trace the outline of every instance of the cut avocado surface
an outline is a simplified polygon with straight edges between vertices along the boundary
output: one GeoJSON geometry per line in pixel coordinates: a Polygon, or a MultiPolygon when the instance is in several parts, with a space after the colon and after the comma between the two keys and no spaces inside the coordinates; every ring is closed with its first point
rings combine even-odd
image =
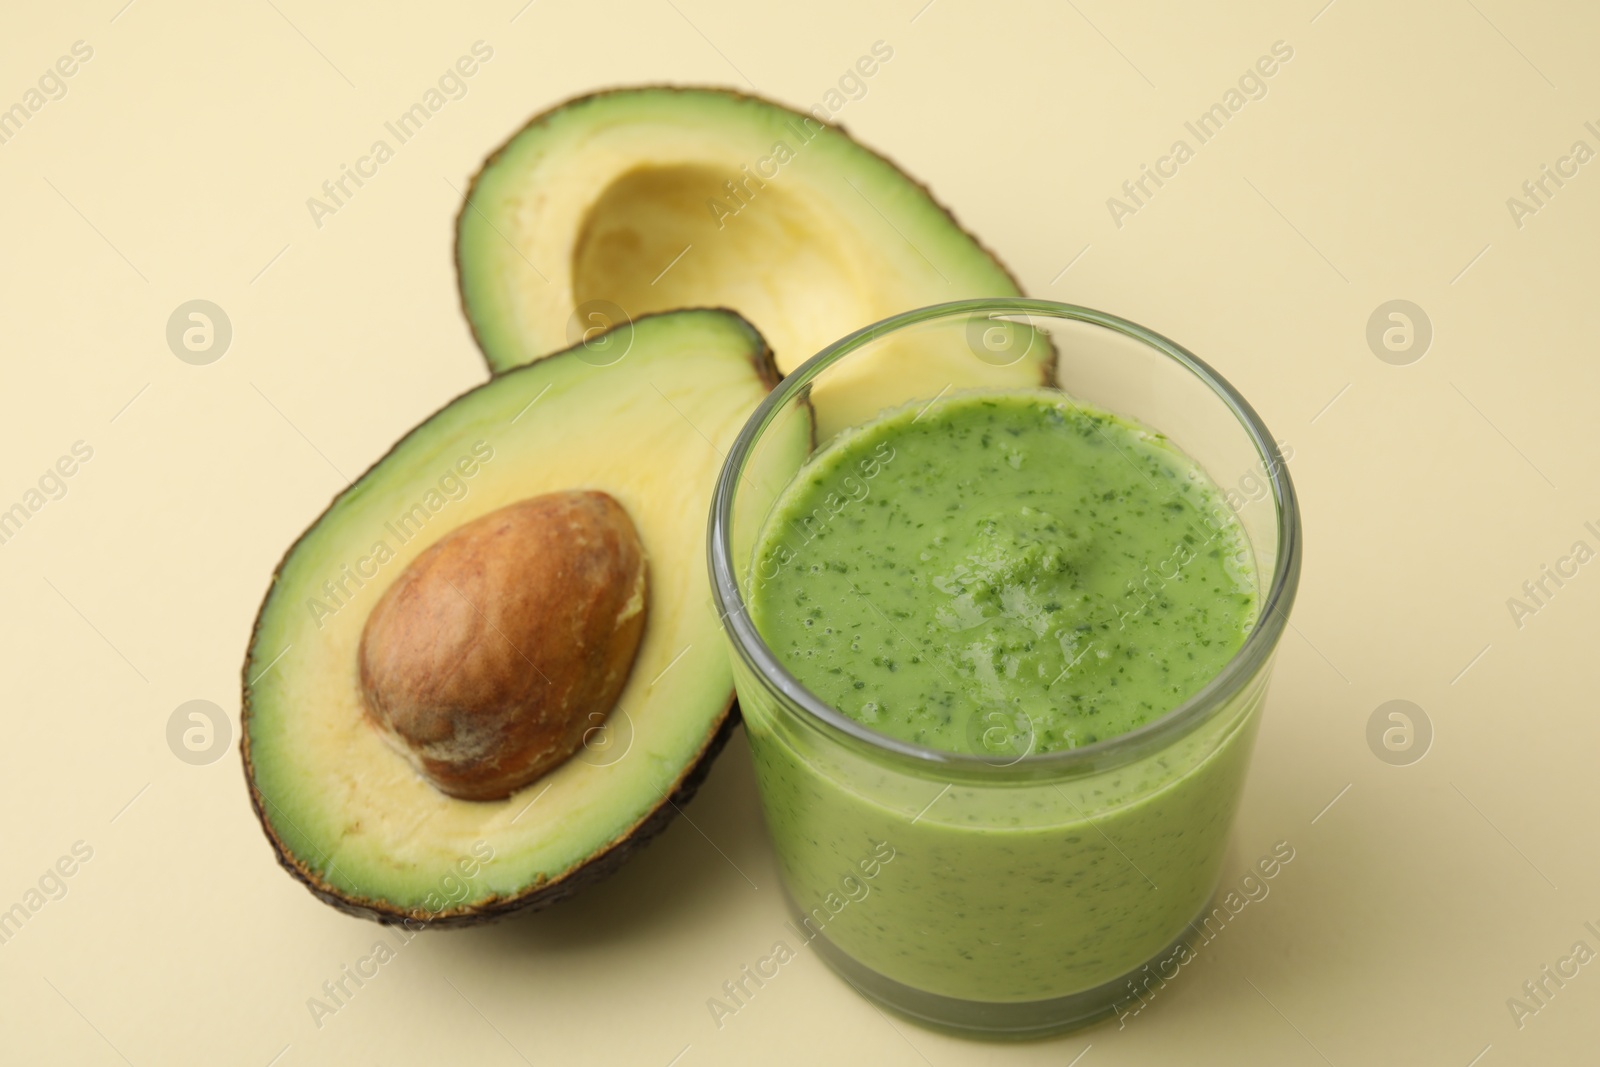
{"type": "MultiPolygon", "coordinates": [[[[732,682],[726,649],[708,594],[704,558],[709,499],[721,459],[755,405],[778,379],[760,335],[732,312],[700,310],[647,316],[614,333],[494,378],[456,399],[416,428],[341,495],[286,554],[262,605],[245,664],[241,748],[253,803],[282,864],[328,903],[370,918],[460,924],[557,899],[612,868],[665,822],[696,786],[731,727],[732,682]],[[601,491],[626,509],[648,560],[650,592],[642,638],[620,697],[592,744],[503,800],[460,800],[439,791],[383,739],[364,714],[358,648],[372,607],[418,555],[452,531],[517,501],[567,489],[601,491]]],[[[797,465],[809,447],[808,426],[790,432],[797,465]]]]}
{"type": "MultiPolygon", "coordinates": [[[[719,305],[737,310],[763,332],[785,373],[848,333],[908,309],[962,298],[1020,295],[1014,279],[926,190],[885,159],[815,118],[757,98],[723,90],[648,88],[613,91],[580,98],[536,117],[490,157],[472,184],[458,221],[457,256],[464,310],[492,370],[500,372],[576,342],[585,332],[655,310],[719,305]]],[[[955,387],[995,383],[994,372],[963,348],[884,346],[869,374],[895,378],[898,360],[944,361],[938,372],[955,387]]],[[[879,398],[859,383],[836,379],[813,395],[824,433],[875,414],[879,398]]],[[[1043,345],[1014,366],[1018,385],[1034,385],[1053,376],[1053,353],[1043,345]]]]}

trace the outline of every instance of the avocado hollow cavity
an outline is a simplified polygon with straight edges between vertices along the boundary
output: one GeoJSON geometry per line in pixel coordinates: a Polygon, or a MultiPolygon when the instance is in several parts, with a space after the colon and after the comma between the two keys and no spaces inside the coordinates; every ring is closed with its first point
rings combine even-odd
{"type": "Polygon", "coordinates": [[[466,800],[503,799],[568,759],[603,722],[622,691],[639,645],[646,616],[646,565],[637,530],[620,503],[601,491],[564,491],[545,494],[500,508],[449,533],[412,561],[377,603],[364,628],[359,649],[361,685],[367,716],[396,749],[439,791],[466,800]]]}
{"type": "Polygon", "coordinates": [[[758,323],[777,351],[791,355],[791,367],[834,338],[826,332],[847,323],[867,323],[882,317],[870,278],[859,277],[848,249],[854,238],[784,185],[781,171],[764,180],[759,174],[699,164],[661,165],[644,163],[614,179],[582,216],[573,246],[571,270],[572,298],[577,309],[612,303],[633,315],[684,307],[731,306],[758,323]]]}

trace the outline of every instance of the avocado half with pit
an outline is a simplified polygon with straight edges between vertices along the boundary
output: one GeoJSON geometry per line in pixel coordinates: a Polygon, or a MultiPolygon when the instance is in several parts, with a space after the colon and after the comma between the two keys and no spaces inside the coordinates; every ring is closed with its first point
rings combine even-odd
{"type": "MultiPolygon", "coordinates": [[[[338,497],[284,557],[262,604],[245,662],[241,750],[253,805],[281,863],[325,902],[377,921],[462,924],[557,900],[612,869],[667,822],[698,785],[733,726],[731,668],[707,590],[704,558],[709,499],[719,464],[752,409],[778,379],[770,355],[756,330],[730,311],[696,310],[650,316],[496,378],[462,395],[418,426],[338,497]]],[[[786,429],[797,466],[811,444],[803,418],[786,429]]]]}
{"type": "MultiPolygon", "coordinates": [[[[762,332],[784,374],[837,339],[884,318],[916,307],[971,297],[1020,295],[1016,280],[924,188],[887,160],[816,118],[755,97],[717,89],[640,88],[582,97],[537,116],[491,156],[473,181],[458,219],[457,258],[464,311],[493,372],[518,366],[626,319],[662,309],[714,306],[736,309],[762,332]]],[[[1000,384],[993,362],[957,346],[924,340],[916,345],[883,348],[851,379],[820,381],[812,398],[825,436],[903,397],[874,393],[873,384],[898,380],[894,360],[916,361],[922,375],[932,360],[953,387],[1000,384]]],[[[1054,376],[1054,352],[1039,344],[1013,365],[1017,385],[1036,385],[1054,376]]]]}

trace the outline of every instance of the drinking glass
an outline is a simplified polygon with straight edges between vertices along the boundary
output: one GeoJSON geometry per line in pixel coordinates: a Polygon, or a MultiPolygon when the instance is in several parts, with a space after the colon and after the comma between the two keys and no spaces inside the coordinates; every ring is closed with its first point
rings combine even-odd
{"type": "Polygon", "coordinates": [[[1208,920],[1270,675],[1298,582],[1302,540],[1295,496],[1281,451],[1252,407],[1213,369],[1177,344],[1132,322],[1092,309],[1038,299],[978,299],[939,305],[894,316],[836,342],[789,375],[755,411],[727,457],[714,494],[709,542],[713,596],[732,647],[735,680],[763,806],[793,917],[791,936],[812,946],[851,986],[880,1004],[928,1025],[979,1035],[1027,1038],[1085,1024],[1133,1002],[1152,965],[1163,967],[1208,920]],[[773,506],[808,457],[837,434],[890,408],[933,401],[961,390],[1014,388],[1030,378],[1066,395],[1160,431],[1209,476],[1247,543],[1259,614],[1236,654],[1195,695],[1131,732],[1045,755],[990,741],[973,707],[972,751],[943,751],[890,737],[854,720],[808,691],[763,640],[748,611],[761,535],[773,506]]]}

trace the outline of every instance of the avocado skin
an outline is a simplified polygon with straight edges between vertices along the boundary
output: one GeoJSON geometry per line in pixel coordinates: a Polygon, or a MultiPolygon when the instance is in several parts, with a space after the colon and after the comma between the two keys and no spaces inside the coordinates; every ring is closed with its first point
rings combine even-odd
{"type": "MultiPolygon", "coordinates": [[[[741,718],[735,695],[730,691],[718,725],[695,760],[683,772],[673,790],[627,832],[556,878],[528,886],[513,895],[492,897],[434,912],[340,892],[322,879],[312,868],[297,859],[276,833],[266,812],[270,800],[259,791],[254,767],[250,723],[252,716],[251,657],[247,654],[241,668],[240,757],[252,808],[279,864],[318,899],[341,912],[385,925],[410,924],[411,928],[461,928],[501,920],[515,911],[541,909],[568,897],[614,872],[666,827],[695,794],[741,718]]],[[[634,319],[631,325],[660,316],[674,316],[690,310],[723,313],[741,324],[751,340],[750,361],[760,380],[771,390],[782,380],[772,353],[759,331],[735,311],[723,308],[699,308],[647,313],[634,319]]],[[[290,545],[274,569],[252,626],[247,648],[254,648],[266,612],[286,564],[346,491],[335,494],[329,504],[290,545]]],[[[357,485],[430,420],[430,415],[400,438],[351,483],[357,485]]],[[[502,373],[511,374],[583,348],[582,342],[502,373]]],[[[495,381],[493,377],[444,402],[438,412],[495,381]]],[[[811,444],[815,445],[814,419],[811,444]]]]}

